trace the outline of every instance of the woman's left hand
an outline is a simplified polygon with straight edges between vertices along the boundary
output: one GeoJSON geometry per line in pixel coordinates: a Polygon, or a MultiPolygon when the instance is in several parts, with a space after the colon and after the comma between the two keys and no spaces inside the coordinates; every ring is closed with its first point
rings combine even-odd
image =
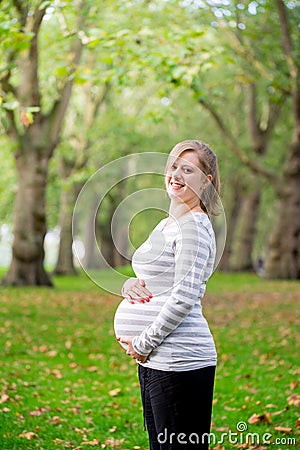
{"type": "Polygon", "coordinates": [[[128,348],[126,352],[129,355],[134,359],[135,359],[140,362],[143,363],[147,360],[148,356],[148,355],[146,356],[138,354],[134,349],[132,345],[132,338],[126,338],[120,337],[122,338],[118,338],[118,340],[119,342],[128,344],[128,348]]]}

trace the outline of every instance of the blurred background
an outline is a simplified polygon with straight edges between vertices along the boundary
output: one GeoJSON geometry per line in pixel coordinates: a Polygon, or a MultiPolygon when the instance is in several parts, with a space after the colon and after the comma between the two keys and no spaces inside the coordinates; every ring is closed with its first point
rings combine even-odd
{"type": "MultiPolygon", "coordinates": [[[[207,142],[217,155],[221,173],[222,199],[227,221],[227,241],[218,270],[230,272],[256,272],[261,276],[274,279],[300,279],[300,166],[299,3],[295,1],[275,0],[240,1],[224,0],[126,0],[10,1],[2,0],[0,15],[0,113],[1,125],[0,144],[1,166],[0,189],[0,264],[3,285],[52,285],[52,274],[75,274],[79,264],[73,253],[72,216],[77,196],[91,175],[111,161],[138,152],[168,152],[179,141],[191,138],[207,142]]],[[[154,187],[163,188],[163,176],[148,175],[125,178],[128,168],[124,166],[124,180],[110,189],[95,220],[86,213],[81,232],[73,231],[82,249],[80,257],[90,270],[102,268],[91,236],[95,227],[99,246],[109,265],[118,268],[130,262],[115,250],[111,237],[111,220],[115,210],[124,198],[137,190],[154,187]]],[[[134,245],[138,245],[164,215],[161,211],[149,210],[140,213],[132,220],[129,231],[134,245]]],[[[120,228],[120,235],[128,230],[120,228]]]]}

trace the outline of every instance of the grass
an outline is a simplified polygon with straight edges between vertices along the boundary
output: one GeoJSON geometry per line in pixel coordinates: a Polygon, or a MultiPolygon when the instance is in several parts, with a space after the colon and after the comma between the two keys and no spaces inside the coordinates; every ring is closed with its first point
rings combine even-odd
{"type": "MultiPolygon", "coordinates": [[[[83,274],[78,277],[55,278],[55,289],[37,288],[1,288],[0,293],[0,427],[0,448],[4,450],[13,449],[83,449],[87,448],[148,449],[147,433],[143,431],[143,421],[135,363],[126,355],[114,338],[112,327],[113,314],[121,298],[102,291],[83,274]]],[[[216,273],[209,282],[204,302],[204,310],[215,339],[219,355],[215,389],[212,430],[216,435],[216,442],[210,446],[218,449],[247,448],[293,449],[298,446],[287,439],[299,439],[296,427],[299,379],[297,335],[299,324],[297,316],[300,293],[300,282],[266,281],[253,274],[236,274],[216,273]],[[238,422],[246,422],[249,433],[259,433],[260,445],[246,444],[246,432],[228,436],[220,443],[222,433],[236,433],[238,422]],[[271,433],[269,447],[262,442],[263,433],[271,433]],[[281,443],[275,444],[275,439],[280,439],[281,443]]]]}

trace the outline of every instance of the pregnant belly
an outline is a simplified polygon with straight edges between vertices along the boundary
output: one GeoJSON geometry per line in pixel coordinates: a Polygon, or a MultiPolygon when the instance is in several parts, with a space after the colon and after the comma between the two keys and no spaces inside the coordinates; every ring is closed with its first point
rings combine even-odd
{"type": "MultiPolygon", "coordinates": [[[[114,328],[116,337],[133,337],[140,334],[147,326],[153,322],[158,313],[158,307],[160,302],[154,301],[147,303],[138,303],[130,304],[125,298],[119,305],[116,311],[114,318],[114,328]]],[[[125,348],[127,348],[127,344],[120,343],[125,348]]]]}

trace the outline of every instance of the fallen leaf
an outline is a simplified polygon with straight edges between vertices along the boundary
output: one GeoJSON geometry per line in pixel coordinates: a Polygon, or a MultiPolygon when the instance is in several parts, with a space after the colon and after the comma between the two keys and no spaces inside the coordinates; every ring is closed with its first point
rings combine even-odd
{"type": "Polygon", "coordinates": [[[57,425],[62,423],[62,419],[58,416],[54,416],[53,418],[49,420],[49,423],[53,425],[57,425]]]}
{"type": "Polygon", "coordinates": [[[72,342],[69,340],[68,339],[65,343],[65,347],[68,349],[71,349],[72,345],[72,342]]]}
{"type": "Polygon", "coordinates": [[[91,441],[85,441],[81,442],[81,445],[88,445],[95,446],[99,445],[99,440],[95,439],[91,441]]]}
{"type": "Polygon", "coordinates": [[[45,345],[43,345],[38,348],[38,349],[41,353],[45,353],[48,349],[49,348],[45,345]]]}
{"type": "Polygon", "coordinates": [[[274,428],[276,429],[274,430],[286,433],[290,433],[292,432],[292,428],[285,427],[279,426],[278,426],[274,428]]]}
{"type": "Polygon", "coordinates": [[[62,378],[62,374],[60,370],[56,369],[55,369],[50,372],[54,375],[56,375],[54,376],[58,379],[61,379],[62,378]]]}
{"type": "Polygon", "coordinates": [[[105,440],[105,444],[108,445],[113,448],[118,449],[120,448],[120,446],[124,441],[124,439],[116,439],[112,437],[109,438],[105,440]]]}
{"type": "Polygon", "coordinates": [[[5,393],[2,393],[1,396],[0,400],[0,404],[5,402],[9,400],[9,396],[5,393]]]}
{"type": "Polygon", "coordinates": [[[288,411],[286,410],[290,408],[288,407],[284,408],[283,410],[275,411],[277,412],[272,412],[272,416],[276,415],[280,415],[286,411],[288,411]]]}
{"type": "Polygon", "coordinates": [[[296,421],[296,428],[300,428],[300,416],[296,421]]]}
{"type": "Polygon", "coordinates": [[[78,434],[85,435],[89,432],[88,431],[86,428],[81,429],[77,427],[74,428],[74,429],[78,434]]]}
{"type": "Polygon", "coordinates": [[[34,410],[29,412],[29,415],[32,416],[36,416],[38,417],[45,413],[50,411],[52,409],[48,406],[46,407],[41,407],[37,408],[34,410]]]}
{"type": "Polygon", "coordinates": [[[218,427],[214,428],[215,430],[221,432],[225,432],[229,431],[229,428],[227,427],[218,427]]]}
{"type": "Polygon", "coordinates": [[[5,412],[3,413],[10,412],[10,408],[5,407],[1,409],[0,412],[5,412]]]}
{"type": "Polygon", "coordinates": [[[36,433],[32,432],[23,431],[19,436],[21,438],[25,438],[29,440],[39,437],[38,436],[36,433]]]}
{"type": "Polygon", "coordinates": [[[287,400],[288,400],[288,405],[299,406],[300,406],[300,395],[298,394],[293,394],[289,396],[287,400]]]}
{"type": "Polygon", "coordinates": [[[110,428],[109,431],[110,433],[114,433],[117,429],[117,426],[114,426],[110,428]]]}
{"type": "Polygon", "coordinates": [[[114,389],[108,392],[110,396],[111,396],[113,397],[118,395],[121,390],[120,388],[115,388],[117,389],[114,389]]]}
{"type": "Polygon", "coordinates": [[[253,424],[259,423],[262,422],[266,422],[270,424],[272,423],[271,421],[271,417],[270,413],[265,413],[263,414],[254,414],[248,419],[248,423],[253,424]]]}

